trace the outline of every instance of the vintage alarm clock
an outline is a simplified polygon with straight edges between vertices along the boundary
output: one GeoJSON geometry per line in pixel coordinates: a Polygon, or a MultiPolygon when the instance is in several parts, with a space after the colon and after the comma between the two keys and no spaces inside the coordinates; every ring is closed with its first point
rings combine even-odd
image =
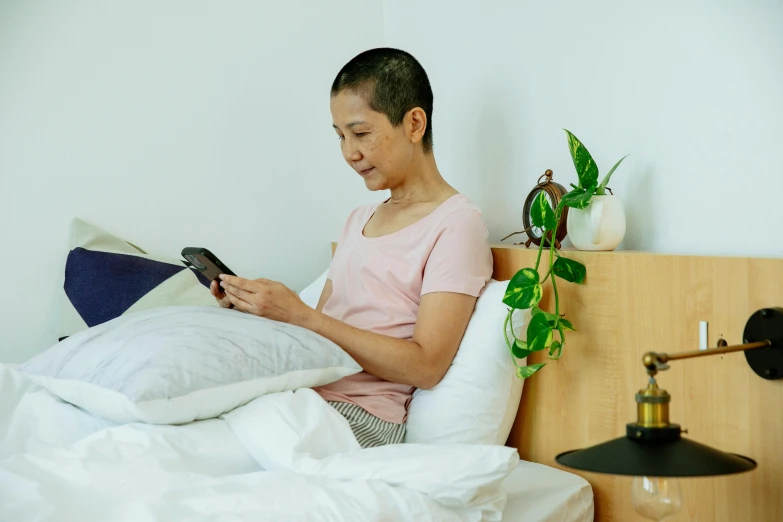
{"type": "MultiPolygon", "coordinates": [[[[568,192],[563,186],[557,183],[552,180],[553,174],[553,170],[547,169],[543,175],[539,178],[536,185],[526,198],[522,215],[524,230],[510,234],[500,241],[517,234],[526,233],[529,239],[524,243],[527,248],[532,243],[539,247],[543,239],[543,230],[539,227],[532,225],[531,212],[533,202],[540,192],[544,191],[553,209],[555,209],[564,195],[568,192]]],[[[564,207],[561,219],[555,234],[555,247],[560,249],[562,240],[567,236],[567,221],[568,207],[564,207]]],[[[547,240],[544,246],[550,246],[547,240]]],[[[547,235],[551,236],[551,232],[547,235]]]]}

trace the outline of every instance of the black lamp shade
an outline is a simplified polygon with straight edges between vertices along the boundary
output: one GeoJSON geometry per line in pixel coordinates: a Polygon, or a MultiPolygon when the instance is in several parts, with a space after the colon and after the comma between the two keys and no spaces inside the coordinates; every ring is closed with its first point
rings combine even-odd
{"type": "Polygon", "coordinates": [[[723,475],[749,471],[756,468],[756,462],[749,458],[720,451],[705,445],[678,437],[673,440],[649,440],[639,441],[626,436],[584,449],[566,452],[557,456],[556,461],[561,465],[586,471],[611,474],[639,476],[674,477],[723,475]]]}

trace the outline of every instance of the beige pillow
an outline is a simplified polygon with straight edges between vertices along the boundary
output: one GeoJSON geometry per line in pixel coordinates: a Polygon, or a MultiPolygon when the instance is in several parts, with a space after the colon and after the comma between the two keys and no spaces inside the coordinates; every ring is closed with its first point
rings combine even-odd
{"type": "Polygon", "coordinates": [[[76,217],[71,225],[70,251],[66,263],[57,337],[61,340],[80,331],[126,314],[158,307],[182,305],[216,306],[216,301],[209,292],[207,280],[197,272],[189,268],[180,260],[150,255],[140,248],[76,217]]]}

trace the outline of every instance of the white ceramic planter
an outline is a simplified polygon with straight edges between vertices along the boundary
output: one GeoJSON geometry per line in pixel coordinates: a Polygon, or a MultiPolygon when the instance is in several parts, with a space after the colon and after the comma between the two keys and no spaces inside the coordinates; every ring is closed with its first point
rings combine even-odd
{"type": "Polygon", "coordinates": [[[592,251],[606,251],[615,249],[623,240],[626,230],[626,223],[624,209],[618,196],[608,195],[603,196],[593,196],[589,205],[584,209],[570,208],[567,217],[567,233],[572,244],[579,250],[592,251]]]}

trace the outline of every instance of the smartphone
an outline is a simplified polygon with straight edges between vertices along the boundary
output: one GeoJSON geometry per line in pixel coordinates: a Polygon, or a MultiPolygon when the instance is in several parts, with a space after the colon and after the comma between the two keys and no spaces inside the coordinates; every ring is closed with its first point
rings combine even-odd
{"type": "Polygon", "coordinates": [[[192,267],[206,277],[210,281],[217,279],[220,274],[225,274],[235,276],[234,272],[227,268],[215,255],[205,248],[191,247],[182,249],[181,255],[192,265],[192,267]]]}

